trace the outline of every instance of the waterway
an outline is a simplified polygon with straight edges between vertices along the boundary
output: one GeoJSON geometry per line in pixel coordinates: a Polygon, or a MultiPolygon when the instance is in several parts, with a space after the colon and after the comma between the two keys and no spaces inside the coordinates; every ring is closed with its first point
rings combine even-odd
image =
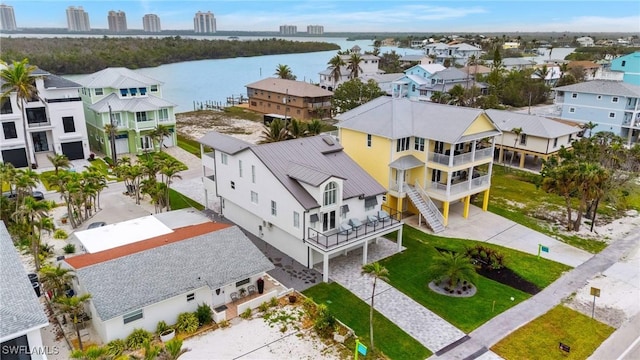
{"type": "MultiPolygon", "coordinates": [[[[188,112],[194,110],[194,103],[213,102],[225,103],[227,98],[231,96],[237,97],[241,95],[246,96],[246,85],[274,75],[279,63],[290,67],[297,80],[315,83],[319,83],[319,73],[327,68],[328,62],[338,51],[323,51],[309,53],[243,57],[224,59],[191,61],[162,65],[157,67],[137,69],[135,71],[161,81],[162,83],[163,98],[176,104],[176,112],[188,112]]],[[[357,44],[363,51],[373,51],[373,41],[367,40],[348,41],[344,38],[311,38],[293,37],[284,39],[299,41],[323,41],[338,44],[342,50],[348,50],[357,44]]],[[[388,47],[381,47],[381,53],[396,51],[399,55],[412,54],[421,54],[423,50],[406,48],[388,47]]],[[[77,80],[85,75],[64,75],[71,80],[77,80]]]]}

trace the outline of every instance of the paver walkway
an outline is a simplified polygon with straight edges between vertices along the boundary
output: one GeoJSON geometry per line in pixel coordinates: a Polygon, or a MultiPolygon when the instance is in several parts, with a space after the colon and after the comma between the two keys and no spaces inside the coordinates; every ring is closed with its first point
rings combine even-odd
{"type": "MultiPolygon", "coordinates": [[[[378,281],[376,288],[376,294],[375,309],[434,353],[452,343],[464,337],[464,333],[437,315],[383,281],[378,281]]],[[[362,259],[362,248],[351,252],[346,256],[337,257],[330,260],[330,279],[338,283],[366,302],[370,304],[373,278],[367,275],[361,275],[362,259]]],[[[397,253],[397,243],[381,238],[377,243],[368,245],[368,262],[374,262],[397,253]]]]}

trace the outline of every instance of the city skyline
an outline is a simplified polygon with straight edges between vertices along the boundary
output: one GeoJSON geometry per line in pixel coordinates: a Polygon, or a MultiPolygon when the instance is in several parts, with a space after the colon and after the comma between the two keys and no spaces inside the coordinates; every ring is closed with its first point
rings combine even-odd
{"type": "Polygon", "coordinates": [[[606,1],[511,1],[497,0],[481,2],[475,1],[398,1],[394,2],[349,0],[341,1],[295,1],[291,0],[269,1],[188,1],[180,2],[156,0],[124,1],[96,1],[22,0],[2,2],[14,8],[17,28],[66,28],[65,9],[70,6],[82,6],[89,15],[92,29],[108,29],[107,15],[110,10],[123,10],[130,20],[129,29],[142,29],[142,19],[145,14],[157,14],[162,21],[164,30],[193,30],[193,16],[199,11],[206,12],[211,11],[215,16],[218,31],[277,31],[280,24],[291,24],[303,29],[312,24],[322,24],[325,32],[557,32],[640,32],[640,3],[630,0],[606,1]]]}

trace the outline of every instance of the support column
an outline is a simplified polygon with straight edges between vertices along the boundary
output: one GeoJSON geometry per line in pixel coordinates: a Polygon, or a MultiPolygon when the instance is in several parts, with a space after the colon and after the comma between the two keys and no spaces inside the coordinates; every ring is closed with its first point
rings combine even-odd
{"type": "Polygon", "coordinates": [[[449,207],[449,203],[448,201],[444,201],[443,204],[443,214],[444,224],[442,224],[446,227],[448,224],[449,207]]]}
{"type": "Polygon", "coordinates": [[[470,200],[471,196],[469,195],[464,198],[464,203],[463,216],[465,219],[468,218],[470,205],[470,200]]]}
{"type": "Polygon", "coordinates": [[[401,251],[402,247],[402,241],[403,227],[400,227],[398,231],[397,238],[397,246],[398,252],[401,251]]]}
{"type": "Polygon", "coordinates": [[[521,154],[519,167],[522,168],[524,168],[525,161],[526,155],[527,154],[523,151],[521,154]]]}
{"type": "Polygon", "coordinates": [[[499,150],[499,155],[498,162],[502,164],[504,163],[503,159],[504,155],[504,150],[502,146],[501,146],[499,150]]]}
{"type": "Polygon", "coordinates": [[[364,242],[363,246],[363,250],[362,265],[366,265],[367,264],[368,246],[368,240],[364,242]]]}
{"type": "Polygon", "coordinates": [[[488,209],[489,195],[490,189],[488,189],[484,191],[483,198],[483,205],[482,207],[483,211],[487,211],[488,209]]]}
{"type": "Polygon", "coordinates": [[[323,282],[327,283],[329,280],[329,255],[326,253],[324,253],[323,256],[323,282]]]}

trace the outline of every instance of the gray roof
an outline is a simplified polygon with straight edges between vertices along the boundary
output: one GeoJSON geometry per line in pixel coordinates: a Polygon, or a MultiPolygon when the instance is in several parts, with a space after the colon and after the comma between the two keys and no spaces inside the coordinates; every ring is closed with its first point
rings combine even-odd
{"type": "Polygon", "coordinates": [[[133,88],[144,87],[152,85],[160,85],[162,82],[135,72],[127,68],[121,67],[117,67],[113,68],[107,68],[92,74],[87,75],[78,81],[83,86],[87,88],[112,88],[116,89],[125,88],[133,88]]]}
{"type": "Polygon", "coordinates": [[[478,82],[471,79],[463,79],[456,81],[451,81],[444,84],[434,84],[430,83],[419,85],[418,88],[420,90],[430,90],[434,91],[447,92],[457,85],[461,85],[461,86],[470,88],[475,85],[477,87],[481,89],[487,88],[488,86],[486,83],[478,82]]]}
{"type": "Polygon", "coordinates": [[[596,94],[621,96],[630,97],[640,97],[640,86],[620,81],[606,80],[594,80],[590,81],[584,82],[554,88],[554,90],[561,91],[566,91],[587,93],[596,94]]]}
{"type": "Polygon", "coordinates": [[[213,290],[275,268],[272,264],[238,227],[234,226],[191,238],[78,269],[76,274],[80,282],[92,296],[92,302],[100,318],[104,321],[208,285],[213,290]]]}
{"type": "Polygon", "coordinates": [[[90,109],[100,113],[107,113],[109,110],[109,106],[111,106],[111,110],[115,112],[138,112],[153,111],[162,108],[169,108],[177,106],[175,104],[153,95],[148,94],[144,97],[121,98],[113,92],[107,96],[89,107],[90,109]]]}
{"type": "MultiPolygon", "coordinates": [[[[468,127],[485,111],[478,109],[420,101],[413,101],[407,98],[380,97],[335,117],[339,120],[338,127],[355,130],[391,139],[396,139],[414,136],[450,143],[459,143],[468,127]]],[[[494,136],[501,133],[495,125],[495,130],[484,136],[494,136]]]]}
{"type": "Polygon", "coordinates": [[[406,155],[397,159],[389,164],[389,168],[394,168],[400,170],[406,170],[425,165],[423,162],[412,155],[406,155]]]}
{"type": "Polygon", "coordinates": [[[523,114],[502,110],[489,109],[485,111],[503,132],[510,132],[515,128],[522,128],[522,132],[529,136],[533,136],[550,139],[580,132],[580,128],[575,126],[571,126],[549,118],[533,115],[523,114]]]}
{"type": "MultiPolygon", "coordinates": [[[[505,58],[503,59],[502,60],[502,65],[507,66],[532,66],[536,64],[536,62],[530,59],[524,58],[505,58]]],[[[489,61],[490,64],[494,61],[489,61]]]]}
{"type": "MultiPolygon", "coordinates": [[[[318,73],[321,75],[324,75],[331,76],[333,72],[334,67],[332,66],[331,66],[326,69],[318,73]]],[[[345,66],[341,66],[340,68],[341,76],[349,76],[351,73],[351,71],[345,66]]]]}
{"type": "Polygon", "coordinates": [[[0,337],[1,341],[11,339],[14,334],[20,336],[28,330],[48,326],[48,320],[37,297],[10,236],[4,222],[0,220],[0,276],[2,280],[0,284],[0,337]]]}
{"type": "Polygon", "coordinates": [[[231,155],[235,154],[254,145],[234,137],[225,135],[217,132],[209,132],[199,139],[198,142],[212,148],[231,155]]]}
{"type": "Polygon", "coordinates": [[[71,80],[69,80],[56,75],[49,74],[44,77],[44,86],[46,89],[61,88],[80,88],[83,86],[71,80]]]}
{"type": "Polygon", "coordinates": [[[466,79],[471,77],[471,76],[464,72],[456,68],[451,67],[444,70],[439,71],[432,75],[432,79],[434,77],[440,79],[447,80],[466,79]]]}
{"type": "Polygon", "coordinates": [[[401,55],[400,61],[408,61],[412,62],[416,61],[420,61],[428,56],[424,55],[423,53],[422,55],[418,54],[406,54],[402,56],[401,55]]]}
{"type": "Polygon", "coordinates": [[[322,135],[259,145],[249,145],[242,149],[235,147],[229,147],[228,143],[237,144],[241,141],[223,134],[215,133],[209,133],[198,141],[203,144],[224,152],[236,150],[228,153],[233,154],[247,148],[254,152],[256,156],[305,209],[312,209],[320,206],[312,195],[308,193],[301,183],[307,183],[315,187],[330,177],[335,177],[344,179],[342,198],[347,199],[362,196],[373,196],[386,193],[384,188],[343,151],[343,147],[328,135],[322,135]],[[222,149],[219,144],[223,145],[222,149]]]}
{"type": "Polygon", "coordinates": [[[283,94],[287,93],[292,96],[305,97],[328,97],[333,96],[333,92],[323,89],[318,86],[301,81],[276,78],[267,78],[244,86],[250,89],[258,89],[283,94]]]}

